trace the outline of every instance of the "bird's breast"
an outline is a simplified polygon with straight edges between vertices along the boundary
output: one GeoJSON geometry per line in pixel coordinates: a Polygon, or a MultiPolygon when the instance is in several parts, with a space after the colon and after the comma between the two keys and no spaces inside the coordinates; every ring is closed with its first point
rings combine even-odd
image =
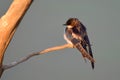
{"type": "Polygon", "coordinates": [[[67,38],[66,34],[64,34],[64,38],[67,42],[69,44],[73,45],[71,41],[67,38]]]}

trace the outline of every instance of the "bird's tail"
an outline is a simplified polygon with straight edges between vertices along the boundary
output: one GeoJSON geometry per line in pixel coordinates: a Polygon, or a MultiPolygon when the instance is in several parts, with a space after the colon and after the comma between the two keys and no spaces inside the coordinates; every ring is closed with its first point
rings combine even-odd
{"type": "Polygon", "coordinates": [[[94,69],[94,62],[91,62],[92,69],[94,69]]]}
{"type": "MultiPolygon", "coordinates": [[[[94,62],[91,62],[92,69],[94,69],[94,62]]],[[[91,57],[93,58],[93,55],[91,50],[90,52],[89,52],[91,57]]]]}
{"type": "MultiPolygon", "coordinates": [[[[81,53],[84,59],[86,58],[91,61],[91,64],[93,70],[94,68],[94,64],[95,60],[94,60],[92,55],[87,53],[87,51],[83,48],[81,44],[79,43],[80,44],[76,44],[75,46],[81,53]]],[[[86,61],[86,60],[85,59],[85,61],[86,61]]]]}
{"type": "Polygon", "coordinates": [[[92,51],[90,50],[89,53],[83,48],[82,44],[78,40],[74,39],[71,40],[73,42],[74,47],[76,47],[80,51],[84,59],[86,59],[86,58],[91,61],[92,69],[94,69],[94,62],[96,61],[93,59],[92,51]],[[91,52],[90,51],[91,51],[91,52]],[[90,53],[90,54],[89,53],[90,53]]]}
{"type": "Polygon", "coordinates": [[[75,46],[81,53],[83,57],[88,59],[89,60],[94,63],[95,61],[91,55],[87,53],[85,49],[83,48],[81,44],[76,44],[75,46]]]}

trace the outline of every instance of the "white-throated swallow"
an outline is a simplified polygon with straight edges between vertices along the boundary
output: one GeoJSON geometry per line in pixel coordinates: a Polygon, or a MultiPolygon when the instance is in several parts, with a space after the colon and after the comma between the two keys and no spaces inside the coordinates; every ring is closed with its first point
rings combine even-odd
{"type": "MultiPolygon", "coordinates": [[[[87,34],[86,27],[76,18],[69,18],[64,25],[66,26],[64,37],[64,38],[68,43],[74,45],[80,52],[80,45],[82,45],[82,47],[86,50],[87,54],[88,52],[89,54],[93,59],[93,56],[90,42],[87,34]]],[[[94,69],[94,62],[91,62],[92,69],[94,69]]],[[[85,55],[81,55],[84,57],[85,57],[85,55]]]]}

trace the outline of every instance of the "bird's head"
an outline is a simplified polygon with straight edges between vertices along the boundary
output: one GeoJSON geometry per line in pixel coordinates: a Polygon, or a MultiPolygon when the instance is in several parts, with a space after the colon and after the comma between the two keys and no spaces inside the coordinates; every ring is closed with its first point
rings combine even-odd
{"type": "Polygon", "coordinates": [[[76,18],[69,18],[66,22],[65,24],[62,24],[68,27],[69,28],[71,28],[76,27],[80,25],[80,21],[76,18]]]}

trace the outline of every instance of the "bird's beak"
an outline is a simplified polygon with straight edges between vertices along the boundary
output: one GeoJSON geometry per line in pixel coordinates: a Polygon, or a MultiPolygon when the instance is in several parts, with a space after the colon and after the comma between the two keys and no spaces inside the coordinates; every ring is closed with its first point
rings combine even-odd
{"type": "Polygon", "coordinates": [[[67,24],[63,24],[63,26],[67,26],[67,24]]]}

